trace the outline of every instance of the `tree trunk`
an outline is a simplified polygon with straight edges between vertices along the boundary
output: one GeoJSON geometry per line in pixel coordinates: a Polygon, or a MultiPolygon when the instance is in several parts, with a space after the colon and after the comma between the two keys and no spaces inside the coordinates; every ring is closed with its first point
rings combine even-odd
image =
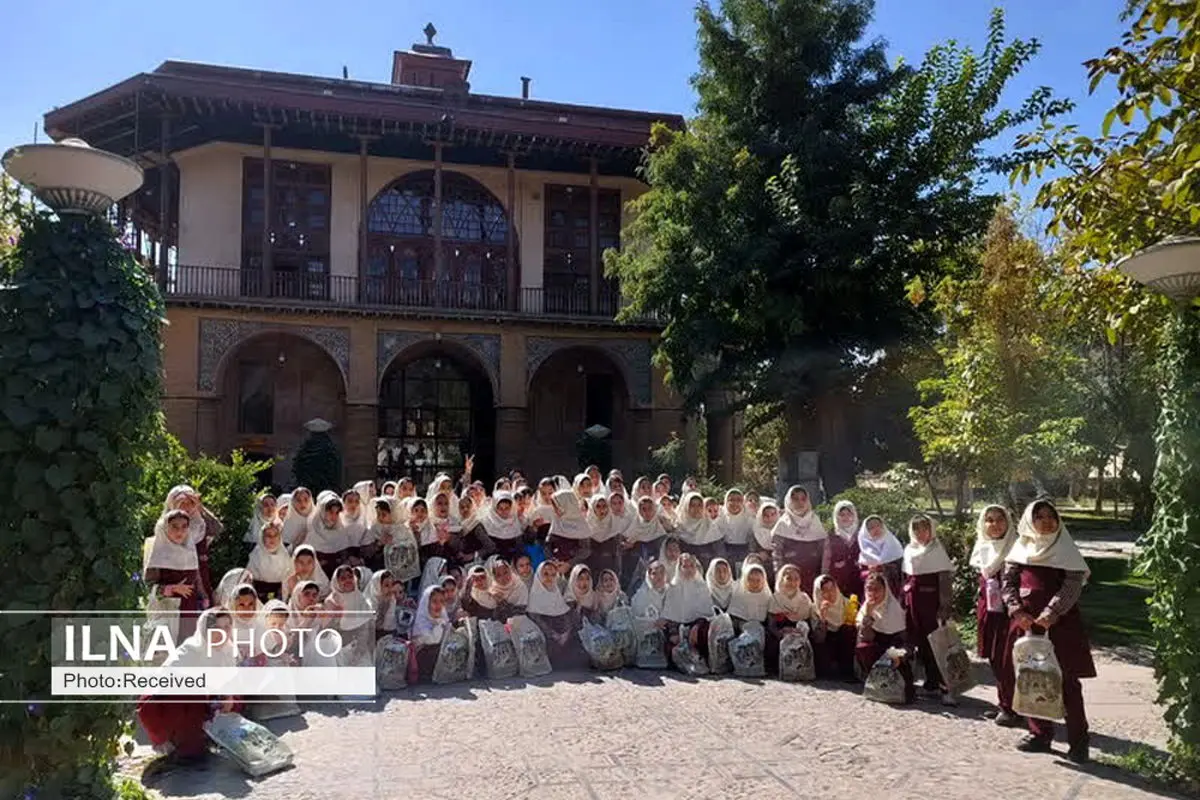
{"type": "Polygon", "coordinates": [[[965,468],[961,468],[956,471],[955,478],[955,517],[960,522],[965,519],[969,507],[968,492],[968,486],[969,474],[965,468]]]}
{"type": "Polygon", "coordinates": [[[931,472],[927,464],[923,469],[923,473],[937,514],[940,519],[944,519],[945,515],[940,503],[939,495],[933,480],[931,472]]]}
{"type": "Polygon", "coordinates": [[[1105,465],[1102,463],[1099,467],[1096,488],[1096,494],[1094,506],[1094,512],[1101,515],[1103,508],[1103,501],[1105,481],[1105,465]]]}

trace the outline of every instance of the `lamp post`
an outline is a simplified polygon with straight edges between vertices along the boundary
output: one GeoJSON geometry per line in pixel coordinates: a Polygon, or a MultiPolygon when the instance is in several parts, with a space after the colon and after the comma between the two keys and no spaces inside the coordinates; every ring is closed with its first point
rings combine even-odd
{"type": "Polygon", "coordinates": [[[1200,647],[1200,615],[1193,613],[1200,599],[1200,581],[1195,577],[1200,569],[1200,322],[1193,302],[1200,294],[1200,237],[1172,237],[1137,253],[1117,265],[1124,274],[1173,300],[1175,306],[1166,326],[1161,364],[1164,381],[1156,439],[1157,461],[1153,483],[1155,506],[1151,529],[1140,539],[1139,566],[1153,584],[1150,615],[1155,644],[1156,672],[1161,700],[1173,722],[1172,755],[1190,770],[1200,766],[1200,686],[1194,678],[1200,647]]]}

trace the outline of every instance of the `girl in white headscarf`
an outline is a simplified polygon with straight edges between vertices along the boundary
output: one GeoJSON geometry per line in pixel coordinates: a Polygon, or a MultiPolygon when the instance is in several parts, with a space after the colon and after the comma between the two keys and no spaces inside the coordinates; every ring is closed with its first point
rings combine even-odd
{"type": "MultiPolygon", "coordinates": [[[[428,524],[421,526],[421,537],[419,541],[421,560],[426,561],[437,556],[451,562],[458,554],[457,542],[462,532],[461,522],[457,516],[457,502],[449,492],[434,493],[432,501],[427,501],[428,513],[428,524]]],[[[412,511],[416,506],[415,500],[410,507],[410,522],[412,517],[412,511]]]]}
{"type": "Polygon", "coordinates": [[[718,519],[718,526],[724,539],[726,555],[731,564],[740,564],[748,552],[753,537],[754,515],[746,508],[744,494],[740,489],[734,488],[726,492],[718,519]]]}
{"type": "Polygon", "coordinates": [[[881,572],[888,581],[891,594],[895,597],[901,597],[901,566],[905,548],[891,531],[879,515],[869,515],[863,520],[858,535],[860,573],[865,583],[866,575],[870,572],[881,572]]]}
{"type": "Polygon", "coordinates": [[[511,563],[523,550],[524,545],[522,524],[519,518],[512,493],[505,490],[497,492],[479,519],[488,537],[495,547],[495,554],[511,563]]]}
{"type": "Polygon", "coordinates": [[[564,598],[571,607],[582,617],[586,617],[602,625],[604,620],[597,618],[598,598],[596,594],[591,570],[586,564],[576,564],[571,571],[564,592],[564,598]]]}
{"type": "Polygon", "coordinates": [[[743,567],[741,576],[732,597],[727,611],[739,629],[741,623],[750,622],[765,623],[771,603],[772,595],[768,582],[766,569],[760,564],[752,563],[743,567]]]}
{"type": "Polygon", "coordinates": [[[823,574],[817,578],[813,588],[813,608],[810,638],[814,648],[814,663],[818,679],[833,679],[854,680],[854,653],[856,642],[856,630],[853,620],[846,621],[847,601],[833,576],[823,574]]]}
{"type": "Polygon", "coordinates": [[[724,558],[715,558],[710,563],[706,572],[705,579],[710,591],[713,606],[723,611],[727,610],[733,596],[735,585],[732,569],[728,561],[724,558]]]}
{"type": "Polygon", "coordinates": [[[283,583],[283,593],[285,601],[289,599],[296,585],[303,581],[312,581],[317,584],[322,598],[328,594],[330,589],[329,579],[317,559],[315,550],[310,545],[300,545],[292,552],[292,572],[283,583]]]}
{"type": "Polygon", "coordinates": [[[466,616],[484,620],[494,619],[494,613],[498,604],[495,597],[489,592],[490,580],[485,566],[481,564],[475,564],[468,568],[464,577],[464,583],[459,601],[461,609],[466,616]]]}
{"type": "Polygon", "coordinates": [[[179,615],[178,637],[185,638],[195,630],[196,614],[201,610],[204,596],[198,569],[198,558],[194,544],[189,539],[190,517],[182,509],[164,513],[158,520],[145,564],[143,579],[154,602],[165,607],[178,605],[179,615]]]}
{"type": "Polygon", "coordinates": [[[538,566],[531,591],[527,612],[530,619],[538,625],[546,639],[548,656],[553,667],[559,669],[585,666],[588,660],[577,635],[580,626],[579,612],[570,605],[559,590],[557,571],[553,563],[547,561],[538,566]]]}
{"type": "Polygon", "coordinates": [[[988,659],[996,682],[998,698],[997,712],[989,713],[1000,726],[1010,727],[1019,724],[1019,718],[1012,710],[1013,685],[1006,666],[1009,617],[1002,598],[1001,577],[1005,559],[1018,537],[1007,508],[992,504],[980,511],[976,527],[976,537],[969,564],[979,572],[976,612],[977,631],[976,635],[978,656],[988,659]]]}
{"type": "Polygon", "coordinates": [[[254,586],[260,597],[271,599],[282,599],[282,585],[292,571],[292,560],[282,542],[282,523],[273,519],[262,526],[258,544],[248,557],[247,568],[251,575],[254,586]]]}
{"type": "Polygon", "coordinates": [[[342,645],[337,655],[337,666],[371,666],[375,663],[373,645],[376,616],[373,608],[359,587],[359,577],[356,568],[344,563],[335,569],[331,581],[331,592],[325,603],[326,608],[334,615],[335,625],[342,638],[342,645]]]}
{"type": "Polygon", "coordinates": [[[232,608],[232,602],[234,591],[243,584],[253,584],[253,573],[247,568],[233,568],[226,572],[216,586],[213,598],[214,604],[227,608],[232,608]]]}
{"type": "Polygon", "coordinates": [[[644,567],[657,559],[666,534],[658,514],[657,505],[652,497],[642,495],[637,501],[634,521],[624,535],[622,546],[625,565],[625,584],[630,585],[640,577],[639,566],[644,567]]]}
{"type": "Polygon", "coordinates": [[[768,570],[768,577],[770,577],[770,567],[772,563],[772,547],[771,536],[780,515],[779,509],[774,501],[769,499],[761,502],[755,514],[755,521],[752,530],[753,538],[750,544],[748,555],[753,554],[762,559],[764,567],[768,570]]]}
{"type": "Polygon", "coordinates": [[[232,591],[228,607],[233,615],[233,634],[235,638],[240,660],[247,659],[257,652],[263,631],[265,627],[261,615],[262,604],[252,585],[247,583],[238,586],[232,591]]]}
{"type": "MultiPolygon", "coordinates": [[[[228,712],[236,711],[240,706],[234,697],[219,698],[219,705],[202,702],[206,698],[188,697],[178,701],[174,695],[144,695],[137,701],[136,712],[139,720],[156,752],[179,759],[197,759],[208,755],[209,741],[203,727],[217,709],[228,712]]],[[[164,667],[207,667],[230,668],[237,666],[237,656],[229,638],[233,619],[227,609],[210,608],[193,621],[195,631],[164,661],[164,667]]]]}
{"type": "MultiPolygon", "coordinates": [[[[397,502],[394,497],[381,496],[372,501],[375,509],[375,520],[368,532],[367,560],[383,563],[395,581],[403,586],[421,575],[418,538],[423,525],[427,524],[424,501],[418,499],[406,501],[400,504],[420,505],[419,509],[409,513],[409,523],[399,521],[400,515],[396,510],[397,502]]],[[[416,586],[409,586],[414,591],[416,586]]]]}
{"type": "Polygon", "coordinates": [[[344,557],[353,563],[366,563],[362,548],[369,543],[368,534],[368,512],[364,505],[364,500],[357,490],[352,489],[343,493],[341,497],[343,509],[341,516],[341,523],[343,527],[343,536],[346,546],[344,557]]]}
{"type": "Polygon", "coordinates": [[[724,554],[724,542],[723,533],[716,521],[706,513],[705,502],[701,494],[693,491],[684,495],[678,509],[678,526],[676,532],[688,551],[697,557],[702,569],[706,568],[708,562],[713,558],[724,554]]]}
{"type": "MultiPolygon", "coordinates": [[[[582,509],[580,496],[573,488],[559,488],[552,497],[553,514],[547,540],[547,548],[551,557],[560,562],[573,563],[586,557],[591,531],[582,509]]],[[[581,474],[576,481],[576,487],[581,489],[590,484],[590,480],[581,474]]]]}
{"type": "Polygon", "coordinates": [[[606,569],[616,570],[619,565],[619,539],[617,538],[616,521],[612,513],[609,497],[598,495],[593,498],[586,516],[591,534],[587,563],[595,575],[606,569]]]}
{"type": "Polygon", "coordinates": [[[803,486],[792,486],[785,496],[780,516],[772,532],[772,559],[777,576],[782,564],[792,564],[800,570],[800,583],[802,587],[810,587],[822,570],[828,533],[812,506],[808,491],[803,486]]]}
{"type": "Polygon", "coordinates": [[[205,598],[212,598],[212,584],[209,569],[209,548],[212,541],[223,533],[223,524],[205,508],[198,493],[191,487],[184,484],[171,488],[164,504],[164,511],[181,510],[189,515],[189,541],[195,547],[198,563],[197,567],[200,583],[205,598]]]}
{"type": "Polygon", "coordinates": [[[672,537],[668,537],[663,540],[658,556],[658,561],[664,565],[667,571],[668,582],[672,582],[677,574],[679,562],[683,552],[682,544],[679,539],[672,537]]]}
{"type": "Polygon", "coordinates": [[[482,520],[491,508],[484,494],[482,504],[474,499],[476,493],[482,495],[483,487],[472,487],[472,494],[463,497],[459,503],[459,508],[461,523],[461,531],[457,541],[457,552],[454,556],[454,561],[460,565],[483,561],[496,552],[496,545],[491,539],[482,520]]]}
{"type": "Polygon", "coordinates": [[[365,527],[369,527],[375,522],[373,501],[377,498],[377,494],[374,481],[366,480],[354,484],[353,489],[359,496],[363,509],[365,527]]]}
{"type": "Polygon", "coordinates": [[[283,536],[285,545],[294,550],[296,546],[303,544],[308,534],[309,519],[315,513],[315,508],[310,490],[304,487],[296,487],[289,496],[289,510],[284,520],[283,536]]]}
{"type": "Polygon", "coordinates": [[[941,542],[937,537],[933,520],[924,514],[914,516],[909,523],[909,541],[904,550],[902,565],[905,582],[903,589],[905,601],[908,640],[923,663],[925,671],[924,692],[931,694],[941,693],[944,706],[956,704],[955,698],[946,691],[937,663],[928,644],[928,636],[950,618],[952,601],[954,566],[941,542]]]}
{"type": "Polygon", "coordinates": [[[634,615],[641,618],[652,617],[661,619],[668,584],[666,566],[658,560],[654,560],[649,564],[642,582],[632,598],[631,605],[634,615]]]}
{"type": "Polygon", "coordinates": [[[854,595],[862,597],[862,578],[859,566],[859,551],[858,538],[859,522],[857,510],[852,502],[842,500],[835,504],[830,533],[826,542],[824,562],[822,572],[833,577],[843,595],[848,596],[854,595]]]}
{"type": "Polygon", "coordinates": [[[264,524],[276,516],[277,500],[273,495],[268,493],[262,495],[256,500],[252,517],[242,541],[252,549],[258,544],[260,530],[264,524]]]}
{"type": "Polygon", "coordinates": [[[373,573],[371,580],[365,593],[366,599],[375,613],[375,629],[377,638],[394,633],[397,627],[396,611],[398,598],[402,587],[387,570],[378,570],[373,573]]]}
{"type": "Polygon", "coordinates": [[[769,671],[778,667],[779,646],[784,635],[802,624],[809,626],[813,610],[812,600],[805,591],[801,582],[801,569],[793,564],[783,564],[776,573],[774,590],[768,612],[766,627],[767,636],[764,649],[766,663],[769,671]]]}
{"type": "Polygon", "coordinates": [[[619,605],[629,605],[629,600],[620,585],[619,576],[615,570],[605,569],[599,573],[599,577],[595,591],[598,611],[606,615],[610,611],[619,605]]]}
{"type": "Polygon", "coordinates": [[[489,580],[488,591],[496,603],[496,619],[506,620],[515,615],[524,613],[529,601],[529,588],[520,577],[510,563],[497,556],[491,556],[484,566],[489,580]]]}
{"type": "Polygon", "coordinates": [[[326,490],[317,498],[316,509],[309,519],[308,528],[304,543],[313,547],[322,568],[328,573],[342,563],[342,557],[348,547],[341,515],[344,508],[341,499],[335,492],[326,490]]]}
{"type": "MultiPolygon", "coordinates": [[[[860,673],[864,676],[868,675],[875,662],[891,648],[903,649],[906,645],[906,624],[904,608],[891,591],[888,581],[882,572],[869,572],[864,580],[865,601],[860,607],[857,619],[858,639],[855,651],[855,657],[860,673]]],[[[905,703],[912,703],[916,694],[910,658],[906,655],[895,662],[905,682],[905,703]]]]}
{"type": "MultiPolygon", "coordinates": [[[[1009,612],[1010,626],[1007,647],[1009,653],[1017,640],[1030,630],[1046,631],[1052,643],[1063,674],[1062,685],[1069,759],[1078,763],[1088,761],[1088,731],[1080,680],[1097,676],[1090,645],[1079,606],[1079,598],[1091,571],[1053,504],[1042,499],[1026,506],[1018,526],[1017,539],[1006,557],[1002,581],[1002,595],[1009,612]]],[[[1026,721],[1031,733],[1017,747],[1028,752],[1048,752],[1054,733],[1054,723],[1030,718],[1026,721]]]]}
{"type": "Polygon", "coordinates": [[[668,624],[668,640],[672,646],[679,643],[681,635],[687,635],[692,645],[706,661],[708,656],[707,635],[709,618],[713,613],[712,595],[703,577],[699,560],[692,553],[683,553],[680,558],[676,574],[667,589],[663,608],[662,617],[668,624]]]}
{"type": "Polygon", "coordinates": [[[437,660],[442,640],[451,629],[451,624],[445,611],[443,591],[440,586],[435,584],[425,588],[421,595],[411,632],[411,641],[416,649],[415,653],[418,669],[418,682],[427,682],[431,679],[437,660]]]}

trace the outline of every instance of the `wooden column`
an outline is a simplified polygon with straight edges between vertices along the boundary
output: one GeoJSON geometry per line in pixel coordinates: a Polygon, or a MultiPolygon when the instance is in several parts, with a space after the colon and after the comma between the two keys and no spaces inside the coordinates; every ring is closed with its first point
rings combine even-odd
{"type": "Polygon", "coordinates": [[[598,227],[599,213],[598,165],[596,157],[591,157],[590,162],[590,171],[589,194],[590,205],[589,212],[589,246],[590,250],[589,309],[592,314],[597,314],[599,310],[601,270],[599,244],[599,232],[598,227]]]}
{"type": "Polygon", "coordinates": [[[274,290],[271,233],[272,199],[273,192],[272,181],[271,132],[272,128],[269,124],[263,126],[263,216],[262,239],[262,267],[261,272],[263,283],[263,296],[273,296],[274,290]]]}
{"type": "Polygon", "coordinates": [[[157,265],[157,281],[160,291],[166,292],[168,284],[168,243],[170,235],[170,200],[172,187],[169,150],[170,130],[170,119],[165,116],[161,119],[160,151],[159,212],[159,246],[157,265]]]}
{"type": "Polygon", "coordinates": [[[507,214],[506,268],[507,309],[514,312],[520,310],[520,295],[521,279],[520,270],[516,257],[516,199],[515,152],[510,151],[507,155],[507,214]]]}
{"type": "Polygon", "coordinates": [[[369,137],[363,136],[360,140],[359,163],[359,234],[358,257],[358,286],[357,295],[360,301],[367,295],[366,286],[368,251],[368,191],[367,187],[368,175],[368,149],[369,137]]]}
{"type": "Polygon", "coordinates": [[[443,235],[442,169],[443,163],[443,142],[434,142],[434,206],[433,231],[435,255],[434,262],[435,294],[438,302],[442,300],[440,291],[445,269],[443,249],[442,245],[443,235]]]}

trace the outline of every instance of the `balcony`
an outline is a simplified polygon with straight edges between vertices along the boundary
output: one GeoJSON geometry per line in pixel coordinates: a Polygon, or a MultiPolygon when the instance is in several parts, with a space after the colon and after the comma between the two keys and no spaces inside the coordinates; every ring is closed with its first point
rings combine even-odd
{"type": "MultiPolygon", "coordinates": [[[[428,316],[505,318],[616,324],[615,317],[624,304],[617,291],[603,284],[594,309],[591,305],[590,291],[585,279],[568,288],[521,287],[515,304],[509,304],[505,288],[461,281],[426,281],[285,272],[272,273],[269,283],[262,272],[225,267],[174,265],[170,267],[164,293],[169,301],[199,304],[225,304],[246,306],[330,309],[368,313],[410,313],[428,316]]],[[[646,326],[661,325],[658,316],[651,314],[625,323],[646,326]]]]}

